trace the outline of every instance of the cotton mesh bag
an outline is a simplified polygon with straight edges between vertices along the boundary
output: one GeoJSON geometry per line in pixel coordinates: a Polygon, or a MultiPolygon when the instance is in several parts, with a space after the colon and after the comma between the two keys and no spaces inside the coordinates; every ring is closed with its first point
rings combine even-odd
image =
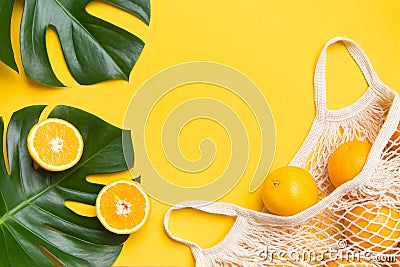
{"type": "Polygon", "coordinates": [[[337,37],[328,41],[321,53],[317,62],[314,80],[316,115],[308,135],[289,165],[296,166],[306,169],[312,174],[319,188],[319,203],[295,215],[285,217],[243,208],[233,204],[220,202],[188,201],[175,205],[166,213],[164,223],[166,232],[172,239],[190,247],[197,266],[360,266],[400,266],[400,199],[400,138],[395,135],[400,118],[400,104],[398,94],[380,81],[367,56],[358,44],[347,38],[337,37]],[[366,92],[354,103],[347,107],[337,110],[328,109],[326,103],[326,55],[328,46],[340,41],[346,48],[362,72],[368,85],[366,92]],[[168,224],[171,212],[182,208],[191,208],[210,213],[236,217],[235,223],[222,241],[213,247],[204,249],[192,242],[178,237],[169,231],[168,224]],[[327,171],[328,159],[335,149],[342,144],[352,140],[367,141],[373,143],[366,162],[360,173],[353,179],[335,188],[331,184],[327,171]]]}

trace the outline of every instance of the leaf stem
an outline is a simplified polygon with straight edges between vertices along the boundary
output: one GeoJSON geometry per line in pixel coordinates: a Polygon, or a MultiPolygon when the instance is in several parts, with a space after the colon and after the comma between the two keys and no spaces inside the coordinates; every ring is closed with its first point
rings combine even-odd
{"type": "Polygon", "coordinates": [[[85,161],[80,163],[66,175],[37,194],[21,202],[21,203],[10,210],[4,215],[0,218],[0,227],[11,217],[22,209],[29,205],[29,203],[33,202],[34,201],[50,190],[57,186],[71,175],[77,171],[80,167],[85,165],[89,161],[100,153],[116,140],[119,138],[117,137],[114,139],[108,144],[91,156],[86,159],[85,161]]]}

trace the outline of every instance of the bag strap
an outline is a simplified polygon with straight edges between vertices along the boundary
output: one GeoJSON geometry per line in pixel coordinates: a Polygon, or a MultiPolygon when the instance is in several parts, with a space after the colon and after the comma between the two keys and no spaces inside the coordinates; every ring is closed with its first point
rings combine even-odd
{"type": "Polygon", "coordinates": [[[355,42],[347,38],[341,37],[335,37],[328,41],[321,52],[319,57],[317,63],[314,76],[315,100],[317,116],[324,116],[327,110],[326,89],[326,59],[327,51],[328,47],[335,43],[339,42],[343,43],[350,54],[362,72],[369,87],[374,88],[381,89],[381,86],[376,86],[382,84],[378,77],[371,63],[366,54],[359,45],[355,42]]]}
{"type": "Polygon", "coordinates": [[[220,202],[212,202],[206,201],[196,200],[194,201],[186,201],[178,204],[170,208],[165,215],[164,220],[164,228],[167,234],[170,238],[187,246],[190,248],[197,262],[201,262],[202,256],[202,249],[199,245],[195,243],[178,237],[171,233],[169,229],[169,224],[170,216],[173,211],[188,208],[194,209],[213,214],[224,215],[233,217],[234,216],[238,216],[239,212],[240,212],[236,206],[232,204],[220,202]]]}

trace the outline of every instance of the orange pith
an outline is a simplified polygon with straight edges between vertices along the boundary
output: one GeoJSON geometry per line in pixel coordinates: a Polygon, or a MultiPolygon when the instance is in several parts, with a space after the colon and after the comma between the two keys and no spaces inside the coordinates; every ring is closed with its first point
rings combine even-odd
{"type": "Polygon", "coordinates": [[[27,142],[28,146],[28,150],[33,160],[46,170],[55,171],[61,171],[69,168],[75,165],[79,160],[83,151],[83,142],[82,137],[77,129],[73,125],[66,121],[59,119],[47,119],[33,126],[29,133],[27,142]]]}
{"type": "Polygon", "coordinates": [[[115,233],[128,234],[133,232],[142,227],[148,217],[149,209],[149,201],[146,194],[137,183],[126,180],[122,180],[120,181],[116,181],[104,187],[99,194],[96,201],[96,207],[97,215],[101,223],[109,230],[115,233]]]}

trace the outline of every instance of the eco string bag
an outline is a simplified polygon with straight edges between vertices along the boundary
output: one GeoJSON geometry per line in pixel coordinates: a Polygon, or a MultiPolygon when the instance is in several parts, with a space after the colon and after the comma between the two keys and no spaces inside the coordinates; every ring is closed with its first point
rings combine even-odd
{"type": "MultiPolygon", "coordinates": [[[[379,261],[377,252],[395,256],[400,255],[400,248],[396,245],[400,240],[399,235],[388,235],[400,227],[398,219],[395,225],[386,225],[374,232],[369,230],[372,222],[364,218],[352,221],[347,220],[350,214],[357,218],[358,214],[351,214],[355,207],[365,208],[369,203],[400,211],[400,147],[400,138],[390,140],[395,132],[400,119],[400,104],[398,94],[380,81],[367,56],[357,43],[349,39],[337,37],[327,42],[320,55],[316,67],[314,80],[316,115],[309,133],[290,165],[306,168],[316,180],[320,194],[318,203],[298,214],[286,217],[246,209],[232,204],[219,202],[187,201],[174,206],[165,214],[164,225],[167,234],[173,239],[190,247],[196,262],[196,266],[339,266],[328,264],[332,260],[359,255],[375,266],[393,266],[388,262],[379,261]],[[342,42],[361,70],[369,87],[363,95],[352,105],[338,110],[328,110],[326,103],[326,82],[325,77],[327,48],[335,42],[342,42]],[[175,236],[169,231],[168,224],[171,212],[182,208],[192,208],[209,213],[237,217],[227,236],[218,244],[210,248],[202,249],[199,245],[175,236]],[[333,190],[327,172],[328,158],[340,144],[355,139],[373,143],[368,158],[361,172],[353,179],[333,190]],[[351,233],[347,227],[358,221],[351,233]],[[349,238],[353,232],[358,238],[349,238]]],[[[350,263],[345,266],[361,266],[357,263],[350,263]]],[[[377,211],[369,210],[369,214],[377,211]]]]}

